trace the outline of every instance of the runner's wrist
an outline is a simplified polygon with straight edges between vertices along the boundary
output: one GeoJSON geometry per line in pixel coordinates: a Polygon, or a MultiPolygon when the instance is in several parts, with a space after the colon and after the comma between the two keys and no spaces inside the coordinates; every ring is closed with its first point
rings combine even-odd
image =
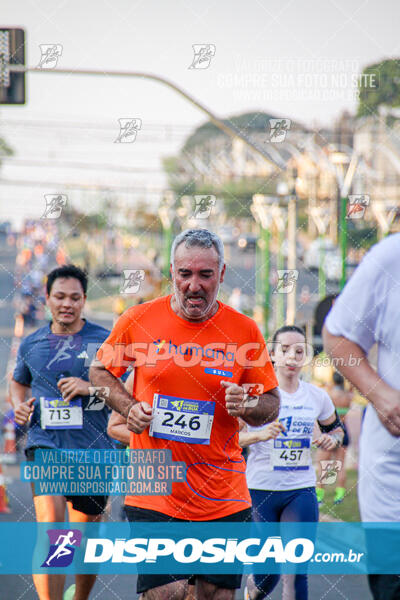
{"type": "Polygon", "coordinates": [[[10,397],[11,403],[14,409],[18,409],[20,406],[24,404],[25,400],[22,400],[16,397],[10,397]]]}
{"type": "Polygon", "coordinates": [[[130,399],[133,400],[131,403],[131,404],[126,406],[123,412],[121,412],[121,415],[126,419],[128,419],[130,412],[135,405],[139,402],[134,399],[130,399]]]}

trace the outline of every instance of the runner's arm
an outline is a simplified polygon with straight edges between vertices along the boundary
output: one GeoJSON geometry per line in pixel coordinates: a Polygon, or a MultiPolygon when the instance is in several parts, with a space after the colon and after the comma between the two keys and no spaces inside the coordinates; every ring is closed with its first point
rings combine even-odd
{"type": "Polygon", "coordinates": [[[35,398],[30,398],[26,401],[25,399],[30,386],[21,384],[12,378],[10,384],[10,393],[11,403],[13,407],[15,420],[18,425],[25,425],[29,420],[34,408],[33,405],[35,398]]]}
{"type": "Polygon", "coordinates": [[[225,403],[226,409],[229,415],[235,417],[239,417],[248,424],[254,426],[261,426],[277,419],[279,413],[280,403],[280,395],[277,387],[272,389],[265,393],[255,396],[248,396],[242,386],[228,381],[222,380],[220,383],[225,390],[225,403]]]}
{"type": "Polygon", "coordinates": [[[336,411],[331,416],[326,419],[322,420],[317,420],[322,432],[321,435],[312,442],[315,446],[324,450],[333,450],[341,446],[343,441],[344,436],[344,432],[342,426],[338,424],[334,429],[332,429],[328,432],[324,432],[324,427],[328,428],[333,424],[338,421],[338,417],[336,411]]]}
{"type": "Polygon", "coordinates": [[[369,400],[376,410],[382,423],[391,434],[400,437],[400,391],[393,388],[384,381],[372,367],[365,353],[358,344],[344,337],[331,334],[325,325],[322,334],[325,351],[336,361],[338,371],[359,390],[361,394],[369,400]]]}
{"type": "Polygon", "coordinates": [[[130,443],[130,433],[128,429],[127,424],[126,418],[121,415],[116,411],[112,411],[108,423],[107,429],[107,433],[111,438],[116,440],[122,443],[128,447],[130,443]]]}
{"type": "MultiPolygon", "coordinates": [[[[109,420],[107,430],[108,435],[112,438],[128,446],[130,445],[130,432],[127,426],[126,418],[121,415],[115,411],[112,411],[109,420]]],[[[134,370],[133,370],[125,382],[124,385],[128,392],[133,396],[134,370]]]]}
{"type": "MultiPolygon", "coordinates": [[[[257,403],[254,407],[250,405],[244,407],[244,411],[241,417],[247,424],[254,426],[258,426],[270,423],[278,418],[280,406],[280,396],[278,388],[274,388],[256,397],[257,403]]],[[[250,398],[250,403],[253,401],[250,398]]]]}
{"type": "Polygon", "coordinates": [[[106,387],[109,391],[109,395],[103,398],[107,405],[127,419],[130,410],[134,405],[138,403],[126,389],[123,384],[98,361],[96,361],[96,365],[91,365],[89,372],[89,376],[91,384],[96,387],[106,387]]]}
{"type": "Polygon", "coordinates": [[[274,421],[261,429],[256,431],[247,431],[246,427],[240,430],[239,435],[239,445],[244,448],[255,443],[272,439],[275,439],[281,432],[285,430],[283,424],[276,421],[274,421]]]}
{"type": "Polygon", "coordinates": [[[10,398],[14,409],[18,408],[19,405],[25,402],[26,395],[28,390],[29,390],[30,386],[24,385],[16,381],[12,377],[10,384],[10,398]]]}

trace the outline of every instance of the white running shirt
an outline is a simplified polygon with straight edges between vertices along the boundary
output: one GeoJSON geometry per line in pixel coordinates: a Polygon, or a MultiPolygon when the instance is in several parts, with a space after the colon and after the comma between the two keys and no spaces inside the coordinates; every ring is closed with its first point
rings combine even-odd
{"type": "MultiPolygon", "coordinates": [[[[246,472],[248,485],[250,489],[282,491],[315,486],[316,482],[316,475],[311,459],[311,447],[314,425],[317,419],[324,420],[330,417],[334,412],[335,408],[328,394],[320,388],[314,385],[300,380],[298,389],[292,394],[279,389],[281,397],[281,405],[278,418],[286,428],[286,432],[282,433],[276,440],[269,440],[265,442],[258,442],[249,446],[249,453],[246,472]]],[[[248,426],[248,431],[255,431],[261,428],[248,426]]]]}
{"type": "MultiPolygon", "coordinates": [[[[331,334],[345,337],[356,343],[367,353],[376,342],[378,346],[378,373],[383,380],[394,388],[400,390],[400,234],[395,234],[386,238],[374,247],[364,258],[335,303],[326,320],[326,327],[331,334]]],[[[393,437],[382,424],[373,406],[369,403],[363,422],[360,441],[360,456],[358,488],[361,517],[363,521],[400,521],[400,438],[393,437]]]]}

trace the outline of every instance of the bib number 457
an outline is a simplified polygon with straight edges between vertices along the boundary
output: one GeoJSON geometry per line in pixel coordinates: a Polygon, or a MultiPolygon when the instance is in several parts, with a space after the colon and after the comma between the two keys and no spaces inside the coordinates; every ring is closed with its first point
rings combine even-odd
{"type": "Polygon", "coordinates": [[[280,455],[280,459],[287,461],[299,461],[301,458],[303,451],[304,450],[298,449],[293,449],[289,451],[287,450],[283,450],[280,455]]]}

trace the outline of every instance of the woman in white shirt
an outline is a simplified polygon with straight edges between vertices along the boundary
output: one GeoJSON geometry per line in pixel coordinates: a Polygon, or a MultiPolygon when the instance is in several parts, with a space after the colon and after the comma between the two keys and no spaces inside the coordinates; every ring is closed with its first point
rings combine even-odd
{"type": "MultiPolygon", "coordinates": [[[[318,506],[315,489],[316,476],[311,459],[311,444],[325,450],[332,450],[342,444],[343,432],[333,404],[328,394],[323,390],[314,385],[300,380],[300,373],[306,359],[306,343],[304,331],[296,326],[284,326],[274,334],[271,358],[274,362],[281,396],[281,405],[278,421],[265,427],[256,427],[246,426],[240,431],[239,440],[242,447],[249,446],[246,476],[252,499],[253,521],[270,522],[290,521],[299,522],[318,522],[318,506]],[[317,439],[312,440],[313,429],[317,420],[322,433],[317,439]]],[[[279,580],[279,575],[264,575],[257,574],[249,576],[245,595],[248,600],[262,600],[274,589],[279,580]]],[[[302,573],[290,578],[294,586],[290,597],[299,600],[308,600],[307,576],[302,573]]]]}

